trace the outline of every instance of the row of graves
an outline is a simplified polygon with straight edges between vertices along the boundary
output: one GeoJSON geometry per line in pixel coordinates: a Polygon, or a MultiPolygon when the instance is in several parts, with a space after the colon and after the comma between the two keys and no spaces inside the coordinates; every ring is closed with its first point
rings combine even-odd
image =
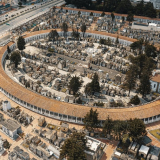
{"type": "Polygon", "coordinates": [[[28,22],[12,30],[12,33],[17,33],[17,35],[21,34],[27,31],[34,31],[50,29],[54,29],[61,28],[63,22],[67,23],[68,27],[71,28],[76,28],[76,30],[78,26],[79,30],[81,26],[84,22],[87,27],[87,30],[90,27],[94,20],[94,18],[92,16],[78,15],[67,13],[65,11],[65,13],[57,11],[53,12],[48,12],[40,16],[35,18],[28,22]]]}
{"type": "Polygon", "coordinates": [[[159,43],[160,41],[160,32],[156,31],[151,31],[143,30],[139,29],[139,30],[137,29],[125,28],[120,34],[123,36],[129,37],[134,39],[138,39],[139,40],[143,38],[143,39],[153,43],[156,44],[154,43],[159,43]]]}
{"type": "Polygon", "coordinates": [[[11,107],[11,106],[10,102],[6,100],[6,101],[3,102],[1,109],[2,112],[6,114],[10,117],[19,122],[21,125],[26,126],[27,126],[34,120],[32,116],[29,115],[19,108],[19,106],[18,106],[15,108],[11,107]]]}
{"type": "Polygon", "coordinates": [[[68,27],[71,28],[78,28],[76,27],[80,28],[82,24],[85,24],[87,28],[88,29],[91,25],[93,23],[94,19],[92,16],[88,16],[79,14],[80,15],[76,14],[72,14],[68,12],[59,13],[59,11],[57,11],[53,14],[53,18],[50,20],[50,24],[53,26],[51,27],[55,29],[57,28],[61,28],[63,22],[67,23],[68,27]]]}
{"type": "MultiPolygon", "coordinates": [[[[62,122],[59,126],[51,124],[45,124],[45,128],[44,126],[39,129],[34,129],[33,132],[38,136],[42,138],[50,144],[50,145],[49,149],[54,148],[54,152],[52,152],[58,156],[59,156],[60,149],[63,145],[65,140],[72,134],[75,132],[81,132],[85,133],[87,142],[88,150],[90,153],[87,152],[86,154],[88,154],[85,156],[89,156],[92,159],[96,159],[101,155],[103,154],[103,149],[105,148],[105,144],[89,136],[94,136],[94,133],[92,132],[88,132],[88,131],[84,129],[78,130],[73,127],[74,128],[69,128],[69,124],[64,122],[62,122]],[[94,148],[92,147],[92,143],[96,143],[97,144],[96,148],[94,148]],[[90,147],[89,145],[90,143],[90,147]]],[[[41,118],[40,116],[40,120],[41,122],[41,118]]]]}
{"type": "MultiPolygon", "coordinates": [[[[39,65],[39,66],[32,62],[33,61],[26,60],[27,64],[26,69],[28,65],[32,69],[28,70],[24,69],[26,71],[28,71],[27,74],[29,76],[33,79],[37,80],[35,81],[30,80],[32,79],[27,80],[24,76],[19,77],[19,82],[21,83],[25,86],[38,93],[51,98],[57,99],[58,96],[57,96],[52,92],[45,89],[45,86],[47,86],[54,90],[62,92],[68,94],[65,98],[64,101],[70,103],[78,103],[79,99],[80,98],[85,104],[92,101],[90,101],[90,97],[86,98],[86,95],[82,93],[81,97],[75,98],[69,94],[73,94],[68,90],[68,86],[70,79],[71,81],[71,74],[67,74],[65,75],[59,74],[59,72],[56,67],[54,70],[49,70],[47,65],[39,65]]],[[[118,87],[119,86],[115,87],[111,84],[118,84],[117,85],[121,84],[121,79],[123,78],[119,74],[115,76],[115,78],[114,83],[110,81],[109,76],[104,77],[104,75],[100,72],[99,71],[100,81],[101,82],[107,82],[111,83],[107,85],[101,85],[101,93],[95,93],[94,97],[98,99],[95,101],[101,100],[101,97],[105,95],[112,97],[118,96],[123,97],[127,96],[127,93],[123,90],[118,87]]],[[[88,76],[86,77],[91,78],[93,76],[94,72],[90,70],[87,71],[89,72],[85,71],[85,76],[81,76],[83,77],[88,76]]],[[[104,102],[108,102],[110,101],[105,98],[104,102]]],[[[25,68],[25,64],[23,63],[24,68],[25,68]]],[[[58,66],[59,68],[59,63],[58,66]]]]}
{"type": "Polygon", "coordinates": [[[48,143],[43,142],[38,136],[34,136],[31,134],[26,134],[25,139],[22,143],[21,145],[28,151],[29,151],[33,154],[39,159],[43,159],[48,160],[50,159],[57,160],[59,155],[55,155],[55,152],[53,152],[52,146],[47,144],[48,143]]]}
{"type": "Polygon", "coordinates": [[[106,31],[106,32],[115,34],[124,24],[122,21],[123,20],[116,19],[112,21],[113,20],[109,17],[99,17],[99,19],[97,21],[96,25],[94,29],[98,31],[106,31]]]}

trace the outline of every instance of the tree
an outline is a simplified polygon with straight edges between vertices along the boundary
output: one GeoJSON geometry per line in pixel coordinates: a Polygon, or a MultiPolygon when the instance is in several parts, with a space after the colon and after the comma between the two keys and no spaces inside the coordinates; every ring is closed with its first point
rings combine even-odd
{"type": "Polygon", "coordinates": [[[22,2],[18,2],[19,7],[23,6],[22,5],[22,2]]]}
{"type": "Polygon", "coordinates": [[[144,6],[144,16],[146,16],[152,18],[156,18],[157,15],[156,10],[157,9],[154,9],[153,3],[149,2],[144,6]]]}
{"type": "Polygon", "coordinates": [[[119,137],[117,138],[120,139],[121,139],[121,134],[123,130],[122,127],[122,121],[118,120],[116,120],[115,122],[114,120],[113,129],[115,136],[119,137]]]}
{"type": "Polygon", "coordinates": [[[155,64],[152,58],[149,58],[145,55],[147,54],[141,54],[136,57],[134,57],[130,56],[131,62],[137,66],[138,68],[137,73],[140,79],[141,77],[141,75],[144,68],[147,68],[144,70],[146,70],[148,75],[151,75],[152,74],[152,70],[155,68],[155,64]]]}
{"type": "Polygon", "coordinates": [[[127,19],[128,22],[129,20],[129,25],[134,19],[134,14],[133,16],[132,12],[128,12],[127,19]]]}
{"type": "Polygon", "coordinates": [[[112,11],[111,16],[113,22],[115,18],[115,16],[113,12],[112,11]]]}
{"type": "Polygon", "coordinates": [[[86,128],[87,129],[91,131],[95,128],[97,128],[99,125],[98,115],[97,110],[93,111],[93,110],[91,107],[89,114],[88,112],[84,118],[83,122],[86,128]]]}
{"type": "Polygon", "coordinates": [[[111,46],[112,43],[110,38],[108,36],[108,39],[106,41],[106,45],[111,46]]]}
{"type": "Polygon", "coordinates": [[[117,13],[126,14],[130,11],[131,13],[133,11],[133,7],[130,1],[131,0],[121,0],[117,7],[116,6],[115,12],[117,13]]]}
{"type": "Polygon", "coordinates": [[[102,12],[101,17],[104,17],[105,16],[105,12],[102,12]]]}
{"type": "Polygon", "coordinates": [[[95,93],[95,92],[99,92],[100,91],[99,78],[97,73],[95,73],[92,79],[92,82],[87,84],[85,89],[85,93],[89,95],[95,93]]]}
{"type": "Polygon", "coordinates": [[[51,30],[48,36],[49,36],[49,40],[52,40],[54,42],[56,40],[58,40],[59,35],[57,31],[58,30],[51,30]]]}
{"type": "Polygon", "coordinates": [[[157,57],[156,47],[152,45],[148,44],[145,46],[145,53],[148,57],[152,57],[153,58],[157,57]]]}
{"type": "Polygon", "coordinates": [[[138,41],[133,42],[130,46],[131,48],[131,49],[135,50],[138,49],[139,50],[139,54],[141,54],[142,48],[143,43],[144,43],[143,39],[142,39],[138,41]]]}
{"type": "Polygon", "coordinates": [[[6,149],[9,149],[10,147],[10,145],[8,141],[6,139],[3,143],[3,147],[6,149]]]}
{"type": "Polygon", "coordinates": [[[129,91],[129,95],[130,95],[130,91],[135,88],[136,81],[137,77],[137,73],[138,67],[134,64],[133,64],[129,66],[129,69],[127,73],[126,74],[125,81],[123,85],[127,88],[126,89],[130,90],[129,91]]]}
{"type": "Polygon", "coordinates": [[[83,38],[84,36],[87,28],[84,22],[81,27],[81,32],[83,32],[83,38]]]}
{"type": "Polygon", "coordinates": [[[91,11],[90,16],[93,16],[93,12],[92,13],[91,11]]]}
{"type": "Polygon", "coordinates": [[[115,42],[116,45],[119,44],[119,40],[118,35],[115,42]]]}
{"type": "Polygon", "coordinates": [[[18,39],[17,44],[18,49],[22,51],[24,48],[25,50],[25,41],[23,37],[21,35],[18,39]]]}
{"type": "Polygon", "coordinates": [[[21,57],[18,51],[16,51],[12,53],[10,57],[11,62],[13,62],[14,63],[16,68],[18,67],[18,65],[21,61],[21,57]]]}
{"type": "Polygon", "coordinates": [[[11,53],[11,50],[7,44],[7,50],[8,54],[11,53]]]}
{"type": "Polygon", "coordinates": [[[72,77],[72,78],[69,83],[68,87],[70,91],[73,91],[73,95],[75,95],[77,93],[80,88],[82,84],[82,82],[81,82],[79,77],[76,76],[72,77]]]}
{"type": "Polygon", "coordinates": [[[130,101],[131,104],[138,105],[140,102],[140,100],[138,96],[139,95],[135,95],[130,101]]]}
{"type": "Polygon", "coordinates": [[[138,90],[142,95],[144,97],[148,94],[150,93],[151,89],[150,76],[147,72],[149,71],[145,69],[143,69],[140,80],[140,84],[138,90]]]}
{"type": "Polygon", "coordinates": [[[139,16],[143,16],[144,14],[144,1],[143,0],[135,6],[135,14],[139,16]]]}
{"type": "Polygon", "coordinates": [[[125,19],[123,15],[122,17],[122,21],[123,23],[125,19]]]}
{"type": "Polygon", "coordinates": [[[138,140],[140,137],[145,135],[146,133],[146,127],[143,121],[139,119],[135,118],[136,119],[130,119],[128,122],[129,126],[128,129],[130,137],[131,137],[135,140],[138,140]]]}
{"type": "Polygon", "coordinates": [[[78,15],[80,18],[81,13],[82,12],[78,11],[78,15]]]}
{"type": "Polygon", "coordinates": [[[63,22],[61,28],[64,33],[64,35],[63,33],[64,37],[67,37],[68,27],[67,23],[63,22]]]}
{"type": "Polygon", "coordinates": [[[111,132],[113,128],[113,120],[109,118],[109,115],[108,117],[105,121],[103,125],[103,131],[104,133],[111,134],[111,132]]]}
{"type": "Polygon", "coordinates": [[[66,139],[62,147],[61,146],[60,155],[60,160],[64,159],[64,158],[68,160],[86,160],[85,152],[84,152],[87,147],[86,146],[86,141],[85,134],[80,132],[79,133],[75,132],[72,134],[70,134],[69,138],[66,139]]]}

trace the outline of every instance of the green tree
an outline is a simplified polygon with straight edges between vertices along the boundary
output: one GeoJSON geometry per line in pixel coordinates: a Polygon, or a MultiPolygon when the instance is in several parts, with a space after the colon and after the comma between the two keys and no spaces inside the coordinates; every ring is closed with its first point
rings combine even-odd
{"type": "Polygon", "coordinates": [[[22,5],[22,2],[18,2],[19,7],[23,6],[22,5]]]}
{"type": "Polygon", "coordinates": [[[116,120],[115,122],[114,120],[113,129],[114,135],[118,137],[118,139],[121,139],[122,127],[122,121],[118,120],[116,120]]]}
{"type": "Polygon", "coordinates": [[[64,158],[68,160],[86,160],[86,156],[84,150],[85,152],[86,146],[86,141],[85,134],[83,133],[79,133],[75,132],[72,134],[70,134],[69,138],[67,138],[61,148],[60,153],[60,160],[64,159],[64,158]]]}
{"type": "Polygon", "coordinates": [[[139,50],[139,54],[141,54],[142,50],[143,43],[144,43],[143,39],[142,39],[138,41],[133,42],[130,46],[131,48],[131,49],[135,50],[138,49],[139,50]]]}
{"type": "Polygon", "coordinates": [[[140,102],[140,100],[138,96],[139,95],[135,95],[130,101],[131,104],[138,105],[140,102]]]}
{"type": "Polygon", "coordinates": [[[7,50],[8,54],[11,53],[11,50],[7,44],[7,50]]]}
{"type": "Polygon", "coordinates": [[[63,22],[61,28],[64,33],[64,35],[63,33],[64,37],[67,37],[68,27],[67,23],[63,22]]]}
{"type": "Polygon", "coordinates": [[[152,45],[148,44],[145,46],[145,53],[148,57],[152,57],[153,58],[157,57],[156,47],[152,45]]]}
{"type": "Polygon", "coordinates": [[[92,87],[91,84],[92,83],[88,83],[85,88],[85,91],[84,91],[86,95],[92,95],[93,93],[92,87]]]}
{"type": "Polygon", "coordinates": [[[105,16],[105,12],[102,12],[101,17],[104,17],[105,16]]]}
{"type": "Polygon", "coordinates": [[[10,57],[11,62],[13,62],[14,63],[16,68],[18,67],[18,65],[21,61],[21,57],[18,51],[16,51],[12,53],[10,57]]]}
{"type": "Polygon", "coordinates": [[[95,93],[95,92],[99,92],[100,91],[99,78],[97,73],[95,73],[92,79],[91,83],[89,83],[87,84],[85,89],[85,93],[89,95],[95,93]]]}
{"type": "Polygon", "coordinates": [[[81,82],[79,77],[75,76],[73,76],[69,83],[68,87],[70,91],[73,91],[73,95],[75,95],[79,90],[82,84],[82,82],[81,82]]]}
{"type": "Polygon", "coordinates": [[[135,88],[136,81],[137,77],[137,72],[138,68],[137,65],[133,64],[129,66],[129,69],[127,73],[126,74],[125,81],[123,85],[127,88],[126,89],[130,90],[129,91],[129,95],[130,95],[130,91],[135,88]]]}
{"type": "Polygon", "coordinates": [[[83,38],[84,36],[87,28],[84,22],[81,27],[81,31],[83,34],[83,38]]]}
{"type": "Polygon", "coordinates": [[[144,6],[144,16],[146,16],[152,18],[156,18],[157,15],[156,10],[157,9],[154,9],[153,3],[149,2],[144,6]]]}
{"type": "Polygon", "coordinates": [[[108,117],[105,121],[103,125],[103,131],[104,133],[111,134],[111,132],[113,128],[113,120],[109,118],[109,115],[108,117]]]}
{"type": "Polygon", "coordinates": [[[81,13],[82,12],[78,11],[78,15],[80,18],[81,13]]]}
{"type": "Polygon", "coordinates": [[[129,20],[129,25],[134,19],[134,14],[133,16],[132,12],[128,12],[127,19],[128,22],[129,20]]]}
{"type": "Polygon", "coordinates": [[[52,40],[54,42],[56,40],[58,40],[59,35],[57,31],[58,30],[51,30],[48,36],[49,36],[49,40],[52,40]]]}
{"type": "Polygon", "coordinates": [[[113,12],[112,11],[111,16],[113,22],[115,18],[115,16],[113,12]]]}
{"type": "Polygon", "coordinates": [[[149,71],[147,69],[143,69],[140,79],[140,84],[138,90],[142,95],[144,97],[151,92],[151,85],[150,80],[150,76],[147,72],[149,71]]]}
{"type": "Polygon", "coordinates": [[[6,139],[3,143],[3,147],[6,149],[9,149],[10,147],[10,145],[8,141],[6,139]]]}
{"type": "Polygon", "coordinates": [[[123,15],[122,17],[122,21],[123,23],[125,19],[123,15]]]}
{"type": "Polygon", "coordinates": [[[117,6],[115,10],[116,13],[126,14],[130,11],[131,13],[133,11],[133,7],[130,1],[131,0],[121,0],[119,4],[117,6]]]}
{"type": "Polygon", "coordinates": [[[106,41],[106,45],[111,46],[112,43],[110,38],[108,36],[108,39],[106,41]]]}
{"type": "Polygon", "coordinates": [[[24,48],[25,50],[25,41],[23,37],[21,35],[18,39],[17,44],[18,49],[22,51],[24,48]]]}
{"type": "Polygon", "coordinates": [[[135,6],[135,14],[139,16],[143,16],[144,14],[144,1],[143,0],[135,6]]]}
{"type": "Polygon", "coordinates": [[[84,118],[83,122],[85,126],[85,128],[91,131],[95,128],[97,128],[99,125],[98,115],[97,110],[93,111],[93,110],[91,107],[89,114],[88,112],[84,118]]]}
{"type": "Polygon", "coordinates": [[[128,129],[130,137],[131,137],[135,140],[139,140],[138,139],[146,134],[146,127],[143,121],[139,119],[135,118],[136,119],[130,119],[128,122],[129,126],[128,129]]]}
{"type": "Polygon", "coordinates": [[[92,13],[91,11],[90,16],[93,16],[93,12],[92,13]]]}
{"type": "Polygon", "coordinates": [[[119,44],[119,37],[117,36],[115,43],[116,45],[119,44]]]}

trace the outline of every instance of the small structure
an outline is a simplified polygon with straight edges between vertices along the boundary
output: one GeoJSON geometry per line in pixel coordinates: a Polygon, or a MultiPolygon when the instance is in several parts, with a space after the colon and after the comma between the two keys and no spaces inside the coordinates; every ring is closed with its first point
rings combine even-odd
{"type": "Polygon", "coordinates": [[[15,121],[10,119],[6,119],[8,120],[2,121],[0,122],[2,131],[6,133],[9,137],[13,139],[17,139],[18,138],[18,134],[21,133],[22,133],[21,126],[15,121]]]}
{"type": "Polygon", "coordinates": [[[38,120],[38,126],[42,127],[45,123],[45,118],[43,117],[42,119],[41,116],[38,120]]]}
{"type": "Polygon", "coordinates": [[[160,93],[160,70],[155,70],[157,71],[153,71],[152,75],[153,75],[151,78],[150,83],[151,81],[151,89],[153,92],[157,92],[160,93]]]}
{"type": "Polygon", "coordinates": [[[137,155],[142,156],[143,154],[143,158],[145,158],[146,159],[149,152],[149,150],[150,148],[146,146],[142,145],[139,150],[139,154],[137,155]]]}
{"type": "Polygon", "coordinates": [[[61,126],[61,131],[64,132],[68,132],[69,126],[69,124],[67,123],[62,123],[61,126]]]}
{"type": "Polygon", "coordinates": [[[3,146],[3,142],[1,138],[1,135],[0,137],[0,157],[5,151],[5,150],[3,146]]]}
{"type": "Polygon", "coordinates": [[[3,111],[7,112],[7,111],[11,109],[11,106],[9,101],[7,100],[5,101],[3,101],[3,111]]]}

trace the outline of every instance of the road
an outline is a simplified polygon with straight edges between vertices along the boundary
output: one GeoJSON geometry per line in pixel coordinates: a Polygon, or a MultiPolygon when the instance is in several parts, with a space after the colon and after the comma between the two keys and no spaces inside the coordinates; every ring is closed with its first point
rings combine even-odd
{"type": "Polygon", "coordinates": [[[25,14],[20,16],[16,18],[11,20],[12,21],[10,21],[6,23],[10,25],[8,25],[4,24],[0,26],[0,33],[1,35],[6,34],[4,33],[16,27],[17,26],[18,26],[25,23],[33,18],[38,16],[39,15],[43,12],[44,13],[48,11],[52,6],[59,6],[63,4],[61,3],[65,1],[61,0],[59,1],[55,0],[52,2],[54,3],[47,4],[47,5],[37,9],[25,14]]]}

